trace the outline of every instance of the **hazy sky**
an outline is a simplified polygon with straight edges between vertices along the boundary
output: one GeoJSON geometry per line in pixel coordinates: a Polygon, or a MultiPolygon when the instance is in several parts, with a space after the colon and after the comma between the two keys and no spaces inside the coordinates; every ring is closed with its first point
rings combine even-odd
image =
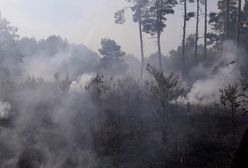
{"type": "MultiPolygon", "coordinates": [[[[134,54],[139,57],[140,52],[139,45],[138,26],[134,23],[132,23],[132,18],[127,18],[128,21],[123,25],[115,25],[113,14],[116,10],[125,6],[125,0],[0,0],[0,11],[2,12],[2,16],[8,19],[11,23],[13,25],[19,28],[19,34],[22,36],[35,37],[39,39],[48,37],[51,34],[60,35],[64,38],[67,38],[70,42],[81,43],[96,51],[99,47],[101,38],[109,37],[115,40],[122,45],[123,50],[129,53],[134,54]]],[[[183,14],[182,5],[178,5],[176,8],[176,13],[168,18],[167,26],[166,30],[163,34],[162,41],[162,49],[164,53],[168,53],[169,49],[176,48],[181,43],[182,33],[182,16],[183,14]]],[[[146,56],[156,51],[155,39],[150,38],[150,36],[145,36],[145,48],[146,56]]],[[[195,19],[188,23],[188,32],[192,32],[195,31],[195,19]]],[[[209,0],[209,7],[211,11],[215,10],[216,0],[209,0]]],[[[195,10],[195,6],[191,6],[191,10],[195,10]]],[[[202,18],[200,22],[204,22],[202,18]]],[[[129,15],[131,17],[130,12],[129,15]]]]}

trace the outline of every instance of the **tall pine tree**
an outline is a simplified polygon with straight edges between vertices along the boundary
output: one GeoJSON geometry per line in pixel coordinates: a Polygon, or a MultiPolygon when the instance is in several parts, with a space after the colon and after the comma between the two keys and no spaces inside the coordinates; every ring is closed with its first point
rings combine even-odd
{"type": "Polygon", "coordinates": [[[140,78],[142,79],[144,67],[144,48],[143,33],[143,29],[142,22],[146,13],[148,2],[148,0],[125,0],[128,1],[130,4],[131,2],[133,6],[130,7],[126,7],[122,9],[117,11],[115,14],[115,23],[119,24],[123,24],[125,21],[125,11],[130,8],[133,13],[133,21],[136,23],[138,23],[139,33],[140,44],[141,54],[141,65],[140,78]]]}
{"type": "Polygon", "coordinates": [[[162,62],[161,43],[161,35],[164,30],[165,26],[166,28],[166,23],[165,23],[167,20],[166,15],[170,14],[174,14],[174,9],[173,9],[177,3],[177,1],[175,0],[150,0],[149,3],[149,8],[146,12],[145,18],[143,22],[144,30],[145,32],[151,34],[152,36],[156,35],[157,43],[158,47],[159,65],[159,70],[162,71],[162,62]]]}

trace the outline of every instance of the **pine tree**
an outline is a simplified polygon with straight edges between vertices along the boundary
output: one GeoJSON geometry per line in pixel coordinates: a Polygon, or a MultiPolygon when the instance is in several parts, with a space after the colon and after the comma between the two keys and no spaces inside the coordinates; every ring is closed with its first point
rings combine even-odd
{"type": "Polygon", "coordinates": [[[242,4],[241,0],[238,0],[237,15],[237,19],[236,23],[237,21],[236,26],[236,40],[237,46],[239,46],[240,36],[240,28],[241,22],[240,24],[241,20],[240,22],[241,16],[241,4],[242,6],[241,2],[242,4]]]}
{"type": "Polygon", "coordinates": [[[175,0],[151,0],[149,3],[149,10],[146,11],[146,13],[145,18],[143,22],[144,30],[145,32],[151,34],[152,36],[156,35],[158,48],[159,64],[159,70],[162,71],[162,62],[161,43],[161,35],[164,30],[165,26],[166,28],[166,23],[165,23],[167,20],[166,15],[170,14],[174,14],[174,9],[173,9],[177,3],[177,1],[175,0]]]}
{"type": "Polygon", "coordinates": [[[207,60],[207,36],[208,22],[208,0],[205,0],[204,3],[205,8],[204,15],[204,59],[207,60]]]}
{"type": "Polygon", "coordinates": [[[108,39],[102,39],[101,41],[101,45],[102,47],[98,50],[101,55],[103,56],[100,61],[100,68],[107,71],[109,73],[113,75],[117,73],[122,73],[126,68],[126,64],[125,64],[123,59],[121,58],[126,54],[121,50],[121,46],[118,45],[114,40],[108,39]]]}
{"type": "Polygon", "coordinates": [[[234,40],[236,32],[235,33],[236,27],[237,9],[236,3],[237,4],[236,0],[219,0],[218,3],[218,12],[211,12],[210,14],[210,18],[209,23],[211,24],[212,28],[215,32],[215,36],[213,36],[215,41],[222,41],[226,39],[230,39],[234,40]]]}
{"type": "MultiPolygon", "coordinates": [[[[185,72],[185,53],[186,33],[187,21],[189,21],[192,16],[193,18],[195,14],[192,12],[187,12],[187,0],[182,0],[180,1],[183,2],[184,10],[184,16],[183,31],[182,47],[182,76],[185,72]]],[[[188,0],[190,2],[194,2],[194,0],[188,0]]]]}
{"type": "Polygon", "coordinates": [[[197,7],[196,18],[196,26],[195,41],[195,63],[197,66],[198,62],[198,47],[199,33],[199,18],[200,4],[200,0],[196,0],[197,7]]]}
{"type": "Polygon", "coordinates": [[[135,4],[131,7],[126,7],[122,9],[117,11],[115,14],[115,23],[119,24],[123,24],[125,21],[125,13],[126,9],[131,9],[133,13],[133,21],[136,23],[138,23],[139,33],[140,44],[141,54],[141,66],[140,77],[142,80],[144,65],[144,49],[143,32],[143,28],[142,23],[145,13],[148,2],[148,0],[126,0],[129,2],[135,4]]]}

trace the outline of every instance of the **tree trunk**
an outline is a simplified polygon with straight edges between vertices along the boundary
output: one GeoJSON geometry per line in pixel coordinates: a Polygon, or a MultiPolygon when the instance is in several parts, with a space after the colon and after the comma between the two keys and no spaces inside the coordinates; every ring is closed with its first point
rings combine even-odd
{"type": "Polygon", "coordinates": [[[200,4],[199,0],[197,0],[197,8],[196,23],[196,28],[195,43],[195,63],[197,66],[198,62],[198,42],[199,36],[198,38],[199,34],[199,9],[200,11],[199,2],[200,4]]]}
{"type": "Polygon", "coordinates": [[[247,158],[248,154],[248,129],[247,129],[240,143],[240,145],[238,150],[233,159],[232,166],[230,167],[235,168],[241,168],[248,167],[248,162],[247,158]]]}
{"type": "Polygon", "coordinates": [[[238,0],[237,16],[236,23],[237,21],[236,26],[236,39],[237,47],[239,47],[240,35],[240,28],[241,22],[240,22],[241,8],[241,2],[242,4],[241,0],[238,0]]]}
{"type": "Polygon", "coordinates": [[[139,16],[139,29],[140,41],[141,55],[141,66],[140,77],[142,80],[143,76],[144,62],[144,49],[143,40],[142,27],[141,20],[141,16],[139,16]]]}
{"type": "Polygon", "coordinates": [[[160,36],[161,38],[161,33],[160,29],[161,25],[161,16],[160,18],[161,14],[161,9],[160,9],[162,4],[163,3],[158,0],[156,0],[157,16],[157,41],[158,49],[159,65],[159,69],[161,73],[162,71],[162,60],[161,47],[160,36]]]}
{"type": "Polygon", "coordinates": [[[229,4],[229,0],[225,0],[225,27],[224,25],[225,29],[224,27],[225,40],[228,40],[229,38],[229,6],[230,8],[229,4]]]}
{"type": "Polygon", "coordinates": [[[163,145],[167,145],[166,144],[168,141],[168,113],[167,115],[168,110],[167,112],[168,104],[167,102],[165,106],[163,103],[162,108],[162,117],[161,115],[162,119],[162,141],[163,145]]]}
{"type": "Polygon", "coordinates": [[[232,142],[233,154],[235,152],[236,144],[236,124],[235,115],[236,111],[235,107],[232,107],[232,142]]]}
{"type": "Polygon", "coordinates": [[[207,19],[208,13],[208,0],[205,0],[205,19],[204,23],[205,21],[204,26],[204,58],[206,62],[207,58],[207,30],[208,26],[207,28],[208,24],[208,17],[207,19]]]}
{"type": "Polygon", "coordinates": [[[162,57],[161,50],[161,46],[160,42],[161,44],[160,39],[160,32],[158,32],[157,35],[157,39],[158,49],[159,63],[159,69],[161,73],[162,71],[162,57]]]}
{"type": "Polygon", "coordinates": [[[184,20],[183,29],[183,33],[182,48],[182,76],[184,76],[185,72],[185,49],[186,33],[186,28],[187,24],[186,26],[187,18],[187,0],[184,0],[184,20]]]}

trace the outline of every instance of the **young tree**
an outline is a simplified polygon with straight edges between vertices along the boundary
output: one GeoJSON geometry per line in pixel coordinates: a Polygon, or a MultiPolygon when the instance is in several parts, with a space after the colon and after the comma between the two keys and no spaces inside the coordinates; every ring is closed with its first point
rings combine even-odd
{"type": "Polygon", "coordinates": [[[174,9],[173,9],[177,3],[177,1],[175,0],[151,0],[149,3],[149,10],[146,11],[145,19],[144,19],[142,24],[145,32],[151,34],[152,36],[156,35],[158,48],[159,64],[159,70],[162,71],[162,62],[161,43],[161,34],[166,26],[166,23],[165,23],[167,20],[166,15],[170,14],[174,14],[174,9]]]}
{"type": "Polygon", "coordinates": [[[138,23],[139,33],[140,44],[141,54],[141,66],[140,77],[142,80],[144,65],[144,50],[143,33],[143,29],[142,22],[144,18],[145,12],[147,8],[148,2],[148,0],[127,0],[127,1],[135,4],[131,7],[127,7],[117,11],[115,14],[115,23],[119,24],[123,24],[125,21],[125,10],[127,9],[131,9],[133,13],[133,21],[136,23],[138,23]]]}
{"type": "Polygon", "coordinates": [[[101,42],[102,47],[98,50],[101,55],[103,56],[100,61],[100,68],[107,71],[108,73],[112,75],[124,72],[126,69],[126,65],[123,60],[122,57],[126,54],[122,51],[121,50],[121,46],[118,45],[114,40],[108,39],[102,39],[101,42]]]}
{"type": "Polygon", "coordinates": [[[221,103],[224,107],[225,111],[229,111],[231,112],[232,130],[232,147],[234,152],[236,148],[236,117],[237,113],[242,111],[244,108],[244,104],[246,104],[247,103],[246,98],[247,97],[244,92],[241,91],[239,86],[237,85],[229,85],[228,87],[224,89],[220,89],[220,101],[221,103]]]}
{"type": "Polygon", "coordinates": [[[161,120],[162,134],[162,142],[165,144],[168,139],[168,132],[169,116],[168,114],[171,103],[176,100],[183,95],[184,91],[183,89],[180,89],[178,85],[179,81],[177,77],[172,73],[168,76],[166,76],[160,71],[148,64],[147,66],[147,70],[152,76],[155,80],[156,83],[150,82],[147,83],[151,93],[151,95],[153,99],[157,105],[157,111],[161,120]]]}

